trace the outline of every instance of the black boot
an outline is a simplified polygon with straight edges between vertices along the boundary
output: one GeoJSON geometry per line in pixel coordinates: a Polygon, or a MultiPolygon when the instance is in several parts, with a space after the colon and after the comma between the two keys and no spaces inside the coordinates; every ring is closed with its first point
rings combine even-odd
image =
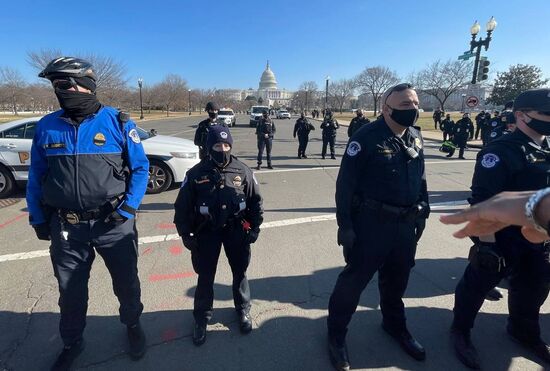
{"type": "Polygon", "coordinates": [[[206,333],[207,333],[206,329],[207,327],[206,322],[202,323],[199,323],[195,322],[193,334],[193,343],[197,346],[199,346],[205,343],[206,339],[206,333]]]}
{"type": "Polygon", "coordinates": [[[412,357],[418,361],[422,361],[426,359],[426,354],[425,350],[421,344],[417,342],[407,329],[397,330],[392,329],[383,323],[382,324],[382,328],[399,343],[403,350],[412,357]]]}
{"type": "Polygon", "coordinates": [[[455,328],[451,328],[451,340],[457,356],[462,363],[468,367],[472,369],[481,369],[480,360],[477,351],[473,345],[470,338],[470,332],[468,331],[465,332],[455,328]]]}
{"type": "Polygon", "coordinates": [[[146,351],[146,339],[145,334],[140,324],[139,323],[135,325],[127,327],[127,332],[129,344],[129,353],[131,358],[135,360],[142,358],[146,351]]]}
{"type": "Polygon", "coordinates": [[[305,154],[305,152],[302,156],[302,158],[307,159],[308,158],[305,154]]]}
{"type": "Polygon", "coordinates": [[[488,300],[493,301],[497,301],[504,297],[503,296],[501,292],[496,288],[493,288],[492,290],[488,292],[485,298],[488,300]]]}
{"type": "Polygon", "coordinates": [[[70,370],[71,366],[74,361],[81,353],[85,347],[84,341],[82,339],[69,346],[65,346],[62,351],[58,356],[55,362],[51,367],[51,371],[66,371],[70,370]]]}
{"type": "Polygon", "coordinates": [[[331,156],[331,159],[336,159],[335,155],[333,153],[331,156]]]}
{"type": "Polygon", "coordinates": [[[271,164],[268,164],[267,168],[272,170],[273,168],[271,164]]]}
{"type": "Polygon", "coordinates": [[[508,321],[507,330],[508,334],[516,341],[524,347],[534,353],[538,357],[548,363],[550,363],[550,346],[543,341],[540,337],[541,336],[531,337],[526,336],[520,329],[519,331],[513,326],[508,321]]]}
{"type": "Polygon", "coordinates": [[[258,164],[255,169],[258,170],[262,169],[261,168],[260,164],[258,164]]]}
{"type": "Polygon", "coordinates": [[[344,342],[340,345],[333,339],[329,338],[328,344],[329,356],[332,364],[336,370],[341,371],[346,371],[350,370],[349,358],[346,344],[344,342]]]}
{"type": "Polygon", "coordinates": [[[241,333],[246,334],[250,333],[252,330],[252,321],[249,312],[240,312],[239,314],[238,312],[239,320],[239,326],[241,333]]]}

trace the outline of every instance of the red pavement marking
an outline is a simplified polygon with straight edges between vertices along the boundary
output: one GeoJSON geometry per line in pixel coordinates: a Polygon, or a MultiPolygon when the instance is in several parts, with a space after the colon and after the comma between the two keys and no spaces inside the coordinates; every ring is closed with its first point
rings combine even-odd
{"type": "Polygon", "coordinates": [[[153,249],[152,247],[147,247],[149,248],[144,249],[141,254],[142,256],[145,255],[149,254],[151,253],[153,249]]]}
{"type": "Polygon", "coordinates": [[[195,275],[195,272],[190,271],[192,272],[186,272],[170,274],[164,274],[150,275],[149,277],[149,281],[152,282],[156,282],[166,280],[171,280],[183,278],[187,278],[191,277],[195,275]]]}
{"type": "Polygon", "coordinates": [[[159,229],[174,229],[175,227],[176,226],[172,223],[161,223],[157,225],[158,230],[159,229]]]}
{"type": "Polygon", "coordinates": [[[161,336],[163,341],[168,342],[173,340],[177,337],[177,333],[175,329],[166,329],[168,330],[164,330],[161,336]]]}
{"type": "Polygon", "coordinates": [[[2,224],[0,224],[0,228],[3,228],[8,225],[18,220],[27,216],[28,214],[29,213],[24,213],[2,224]]]}
{"type": "Polygon", "coordinates": [[[170,253],[173,255],[178,255],[182,254],[183,250],[183,248],[182,247],[178,245],[174,245],[169,248],[170,253]]]}

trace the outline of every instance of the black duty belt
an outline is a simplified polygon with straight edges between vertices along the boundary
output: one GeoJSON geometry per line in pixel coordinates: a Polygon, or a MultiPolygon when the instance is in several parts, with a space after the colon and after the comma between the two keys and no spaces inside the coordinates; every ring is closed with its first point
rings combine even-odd
{"type": "Polygon", "coordinates": [[[396,206],[384,203],[374,200],[368,199],[363,202],[363,205],[368,209],[378,212],[378,214],[382,219],[386,218],[399,221],[413,221],[424,214],[426,211],[424,206],[420,204],[416,204],[408,207],[396,206]]]}
{"type": "Polygon", "coordinates": [[[103,205],[97,208],[89,210],[81,211],[75,211],[63,209],[59,209],[59,213],[60,217],[68,223],[73,225],[85,221],[94,220],[106,217],[110,213],[115,210],[118,205],[121,201],[124,195],[121,195],[114,198],[103,205]]]}

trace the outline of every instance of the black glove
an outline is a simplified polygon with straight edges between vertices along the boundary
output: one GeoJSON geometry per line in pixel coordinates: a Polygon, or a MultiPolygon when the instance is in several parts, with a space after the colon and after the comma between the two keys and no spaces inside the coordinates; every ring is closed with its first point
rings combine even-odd
{"type": "Polygon", "coordinates": [[[199,246],[197,238],[194,236],[190,235],[186,234],[188,235],[183,235],[181,236],[183,244],[188,250],[192,252],[196,252],[197,251],[199,246]]]}
{"type": "Polygon", "coordinates": [[[49,241],[50,239],[50,228],[48,224],[49,223],[43,223],[39,224],[32,225],[33,229],[34,227],[35,233],[36,235],[39,240],[45,240],[49,241]]]}
{"type": "Polygon", "coordinates": [[[418,242],[420,239],[422,235],[426,225],[426,219],[424,218],[420,218],[415,221],[415,229],[416,241],[418,242]]]}
{"type": "Polygon", "coordinates": [[[105,223],[110,224],[114,226],[117,226],[122,224],[129,219],[119,213],[118,210],[114,210],[113,212],[108,215],[107,216],[104,221],[105,223]]]}
{"type": "Polygon", "coordinates": [[[339,228],[337,238],[338,245],[343,246],[343,252],[346,263],[348,262],[348,258],[352,250],[356,240],[356,235],[352,228],[339,228]]]}
{"type": "Polygon", "coordinates": [[[247,234],[246,239],[247,243],[252,244],[256,242],[259,236],[260,230],[258,229],[250,229],[247,234]]]}

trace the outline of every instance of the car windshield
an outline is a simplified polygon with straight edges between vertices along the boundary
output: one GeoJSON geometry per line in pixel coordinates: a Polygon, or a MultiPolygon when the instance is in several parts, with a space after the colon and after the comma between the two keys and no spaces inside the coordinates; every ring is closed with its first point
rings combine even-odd
{"type": "Polygon", "coordinates": [[[141,140],[145,140],[150,138],[151,136],[150,132],[148,132],[145,130],[139,127],[137,127],[138,134],[141,140]]]}
{"type": "Polygon", "coordinates": [[[255,113],[262,113],[267,110],[265,107],[253,107],[253,108],[252,112],[255,113]]]}
{"type": "Polygon", "coordinates": [[[219,115],[232,116],[233,114],[233,112],[231,111],[219,111],[218,113],[219,115]]]}

